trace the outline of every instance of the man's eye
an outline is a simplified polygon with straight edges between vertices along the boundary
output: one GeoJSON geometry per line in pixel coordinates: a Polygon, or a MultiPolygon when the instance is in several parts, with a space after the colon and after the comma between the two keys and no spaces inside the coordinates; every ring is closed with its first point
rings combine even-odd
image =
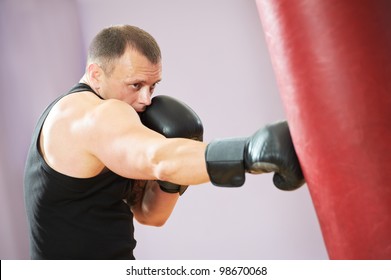
{"type": "Polygon", "coordinates": [[[141,84],[137,83],[135,84],[130,85],[135,89],[138,90],[141,88],[141,84]]]}

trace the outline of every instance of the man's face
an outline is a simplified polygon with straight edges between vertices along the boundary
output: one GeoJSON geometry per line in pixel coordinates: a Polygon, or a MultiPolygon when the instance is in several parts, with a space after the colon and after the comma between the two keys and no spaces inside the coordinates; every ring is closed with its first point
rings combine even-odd
{"type": "Polygon", "coordinates": [[[106,99],[113,98],[118,99],[127,103],[133,107],[138,112],[144,111],[147,106],[151,104],[151,97],[156,85],[161,79],[162,68],[161,63],[153,64],[144,56],[136,51],[128,48],[124,55],[115,62],[115,66],[109,76],[104,74],[100,84],[101,88],[100,92],[106,99]]]}

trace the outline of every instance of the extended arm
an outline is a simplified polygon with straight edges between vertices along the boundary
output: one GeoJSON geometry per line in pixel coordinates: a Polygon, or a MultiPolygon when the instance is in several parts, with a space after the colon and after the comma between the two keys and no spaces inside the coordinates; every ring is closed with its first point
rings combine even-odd
{"type": "Polygon", "coordinates": [[[108,100],[97,109],[96,116],[92,116],[91,121],[100,124],[90,126],[96,129],[87,134],[92,136],[89,142],[92,155],[94,155],[110,169],[122,176],[137,179],[166,181],[181,185],[190,185],[199,184],[210,181],[215,185],[229,187],[240,186],[245,182],[245,172],[256,174],[262,173],[275,172],[274,181],[275,185],[281,189],[292,190],[301,186],[305,182],[290,134],[289,127],[286,121],[279,122],[265,126],[257,131],[251,137],[214,140],[208,145],[202,142],[181,138],[168,138],[144,126],[141,122],[138,115],[131,107],[120,101],[108,100]]]}

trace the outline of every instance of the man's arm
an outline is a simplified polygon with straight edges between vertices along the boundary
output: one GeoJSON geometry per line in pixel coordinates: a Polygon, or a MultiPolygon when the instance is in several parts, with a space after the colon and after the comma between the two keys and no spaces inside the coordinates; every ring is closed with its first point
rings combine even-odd
{"type": "Polygon", "coordinates": [[[291,137],[289,127],[286,121],[277,122],[266,126],[258,130],[249,137],[219,139],[211,142],[207,145],[202,142],[181,138],[166,138],[162,135],[144,126],[141,122],[137,113],[127,104],[117,100],[108,100],[97,106],[86,118],[86,133],[90,138],[83,142],[90,144],[84,149],[100,160],[105,166],[122,176],[137,179],[156,180],[165,181],[181,185],[193,185],[211,181],[215,186],[238,187],[245,183],[245,173],[257,174],[274,172],[273,181],[276,186],[283,190],[293,190],[304,184],[304,179],[291,137]]]}
{"type": "Polygon", "coordinates": [[[204,154],[205,154],[206,144],[198,141],[180,138],[166,138],[160,134],[149,129],[142,124],[136,111],[130,106],[123,102],[116,100],[108,100],[103,102],[95,108],[86,117],[83,129],[83,135],[89,138],[84,142],[87,143],[86,150],[101,161],[105,166],[114,172],[124,177],[145,180],[161,180],[183,185],[189,185],[200,184],[209,181],[209,177],[207,172],[204,154]]]}
{"type": "Polygon", "coordinates": [[[171,214],[179,197],[178,193],[172,195],[161,190],[159,184],[155,181],[135,180],[132,188],[127,200],[128,205],[130,206],[136,220],[142,224],[156,226],[163,226],[171,214]]]}

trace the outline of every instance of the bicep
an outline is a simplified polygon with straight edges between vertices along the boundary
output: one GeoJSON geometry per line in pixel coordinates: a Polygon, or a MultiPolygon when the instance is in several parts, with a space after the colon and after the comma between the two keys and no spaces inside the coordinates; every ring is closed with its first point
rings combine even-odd
{"type": "Polygon", "coordinates": [[[97,158],[104,165],[112,171],[123,177],[139,179],[156,179],[154,168],[152,161],[153,150],[165,140],[165,137],[149,129],[142,124],[138,115],[131,106],[119,101],[113,101],[103,105],[105,107],[97,109],[90,118],[90,126],[86,132],[90,139],[86,142],[90,143],[87,148],[91,154],[97,158]]]}

